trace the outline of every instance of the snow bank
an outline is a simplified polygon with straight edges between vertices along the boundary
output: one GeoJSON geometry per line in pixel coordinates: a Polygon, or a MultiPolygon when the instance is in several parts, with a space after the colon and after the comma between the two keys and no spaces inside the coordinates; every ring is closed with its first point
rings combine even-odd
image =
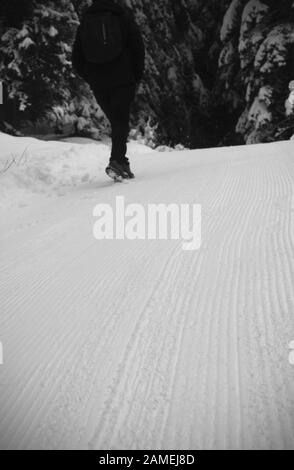
{"type": "MultiPolygon", "coordinates": [[[[79,186],[86,183],[93,182],[100,176],[104,175],[104,169],[108,161],[110,152],[109,143],[98,142],[79,138],[67,139],[63,142],[47,142],[32,138],[13,137],[0,132],[0,208],[22,203],[23,198],[28,198],[33,193],[49,195],[55,194],[60,195],[67,188],[79,186]]],[[[129,155],[152,153],[150,148],[132,141],[129,146],[129,155]]]]}

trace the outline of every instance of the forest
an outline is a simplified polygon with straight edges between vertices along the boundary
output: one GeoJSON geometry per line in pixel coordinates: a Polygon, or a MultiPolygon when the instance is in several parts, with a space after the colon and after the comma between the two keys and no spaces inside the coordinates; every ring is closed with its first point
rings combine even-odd
{"type": "MultiPolygon", "coordinates": [[[[291,139],[294,133],[294,0],[164,0],[152,2],[145,0],[127,0],[141,29],[146,47],[146,69],[132,111],[132,137],[143,141],[152,147],[167,145],[173,147],[180,144],[188,148],[202,148],[227,145],[248,144],[291,139]]],[[[87,136],[98,140],[109,131],[109,125],[95,101],[90,89],[73,71],[71,61],[72,47],[78,25],[85,9],[91,4],[91,0],[0,0],[0,77],[4,90],[4,104],[0,106],[0,130],[13,135],[28,135],[65,134],[87,136]]]]}

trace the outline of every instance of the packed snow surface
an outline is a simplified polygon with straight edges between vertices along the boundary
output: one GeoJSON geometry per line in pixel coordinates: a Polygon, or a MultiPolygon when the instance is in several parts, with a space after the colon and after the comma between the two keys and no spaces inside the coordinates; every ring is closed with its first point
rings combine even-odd
{"type": "Polygon", "coordinates": [[[8,449],[294,449],[294,372],[292,347],[294,338],[294,142],[192,151],[156,152],[136,143],[130,143],[129,154],[138,179],[127,184],[114,184],[103,174],[109,152],[108,145],[88,141],[46,142],[0,135],[0,340],[3,351],[3,363],[0,367],[0,448],[8,449]],[[202,247],[197,251],[183,252],[181,240],[141,240],[97,241],[93,235],[93,209],[99,202],[114,205],[117,195],[124,196],[126,203],[202,204],[202,247]]]}

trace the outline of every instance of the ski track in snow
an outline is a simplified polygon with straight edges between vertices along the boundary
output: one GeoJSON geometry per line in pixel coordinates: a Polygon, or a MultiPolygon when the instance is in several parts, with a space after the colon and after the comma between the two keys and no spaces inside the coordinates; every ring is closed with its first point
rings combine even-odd
{"type": "Polygon", "coordinates": [[[294,368],[288,362],[288,344],[294,337],[294,198],[294,175],[293,142],[266,145],[150,155],[133,159],[138,175],[137,180],[127,185],[112,185],[101,175],[95,183],[72,189],[65,197],[32,202],[31,206],[1,214],[0,252],[0,339],[4,348],[4,365],[0,366],[0,448],[44,449],[294,449],[294,368]],[[202,248],[197,252],[183,252],[179,241],[95,241],[92,234],[93,222],[92,211],[97,202],[113,203],[117,195],[124,195],[127,203],[201,203],[203,219],[202,248]]]}

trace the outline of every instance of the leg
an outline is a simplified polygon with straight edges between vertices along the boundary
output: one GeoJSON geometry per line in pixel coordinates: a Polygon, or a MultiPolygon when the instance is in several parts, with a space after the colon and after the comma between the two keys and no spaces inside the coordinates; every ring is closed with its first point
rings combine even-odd
{"type": "Polygon", "coordinates": [[[112,145],[111,160],[121,163],[128,163],[128,160],[126,156],[127,148],[127,141],[130,128],[129,129],[130,112],[131,106],[134,99],[135,91],[135,86],[126,86],[111,90],[110,95],[110,119],[112,130],[112,145]]]}
{"type": "Polygon", "coordinates": [[[94,88],[93,92],[97,102],[100,107],[110,122],[111,120],[111,114],[110,99],[110,95],[108,90],[103,90],[105,91],[99,90],[95,90],[94,88]]]}

